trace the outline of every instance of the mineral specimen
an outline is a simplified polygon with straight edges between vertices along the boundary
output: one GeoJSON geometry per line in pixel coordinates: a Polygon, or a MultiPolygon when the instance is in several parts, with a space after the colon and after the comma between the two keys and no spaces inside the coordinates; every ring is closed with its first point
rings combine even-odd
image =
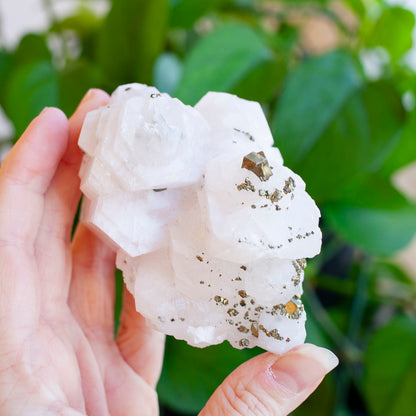
{"type": "Polygon", "coordinates": [[[321,235],[318,225],[320,212],[305,190],[305,182],[283,164],[281,153],[273,146],[273,139],[260,105],[229,94],[209,92],[193,109],[151,87],[135,84],[120,86],[113,94],[109,105],[87,114],[78,144],[85,153],[80,172],[82,190],[84,194],[82,218],[117,250],[117,266],[122,270],[127,288],[135,297],[137,309],[154,328],[199,347],[215,344],[228,340],[236,349],[257,346],[280,354],[304,341],[306,315],[301,301],[303,276],[307,257],[313,257],[320,251],[321,235]]]}

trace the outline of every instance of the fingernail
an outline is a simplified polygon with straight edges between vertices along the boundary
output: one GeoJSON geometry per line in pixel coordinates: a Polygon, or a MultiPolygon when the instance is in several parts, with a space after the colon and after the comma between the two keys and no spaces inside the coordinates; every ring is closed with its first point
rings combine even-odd
{"type": "Polygon", "coordinates": [[[282,356],[272,365],[271,370],[275,380],[282,388],[294,394],[297,394],[319,383],[326,374],[338,365],[338,358],[329,350],[309,344],[306,344],[282,356]]]}
{"type": "Polygon", "coordinates": [[[321,363],[325,369],[327,373],[334,369],[339,363],[338,357],[331,351],[325,348],[316,346],[312,344],[303,344],[300,349],[301,349],[302,353],[307,355],[312,358],[321,363]]]}
{"type": "Polygon", "coordinates": [[[89,100],[93,97],[94,93],[97,90],[93,88],[92,88],[90,89],[89,89],[82,99],[81,103],[82,102],[85,102],[89,100]]]}
{"type": "Polygon", "coordinates": [[[51,108],[49,107],[44,107],[40,113],[38,114],[41,115],[45,113],[51,108]]]}

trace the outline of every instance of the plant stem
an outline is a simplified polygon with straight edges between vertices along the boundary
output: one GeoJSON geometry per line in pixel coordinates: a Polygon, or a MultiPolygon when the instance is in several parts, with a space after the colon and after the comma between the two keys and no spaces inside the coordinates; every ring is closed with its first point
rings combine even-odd
{"type": "Polygon", "coordinates": [[[365,258],[360,262],[362,265],[358,275],[356,285],[356,289],[353,301],[351,308],[350,315],[348,331],[348,338],[354,341],[358,340],[364,316],[365,308],[366,310],[369,295],[368,292],[370,280],[370,276],[368,262],[365,258]]]}
{"type": "Polygon", "coordinates": [[[351,362],[359,362],[362,354],[360,350],[350,341],[350,339],[343,334],[334,323],[331,318],[322,305],[310,284],[306,279],[304,285],[305,294],[304,295],[304,299],[314,317],[324,331],[329,337],[335,345],[346,357],[351,362]]]}

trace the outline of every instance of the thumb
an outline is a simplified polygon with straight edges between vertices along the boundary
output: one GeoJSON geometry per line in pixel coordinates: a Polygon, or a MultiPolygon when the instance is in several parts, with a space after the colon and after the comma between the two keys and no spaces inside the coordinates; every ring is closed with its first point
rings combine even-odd
{"type": "Polygon", "coordinates": [[[338,358],[330,351],[310,344],[305,344],[295,348],[283,355],[277,356],[271,353],[262,354],[244,363],[228,376],[209,399],[199,416],[229,415],[234,416],[283,416],[288,414],[296,408],[315,390],[326,374],[338,364],[338,358]]]}

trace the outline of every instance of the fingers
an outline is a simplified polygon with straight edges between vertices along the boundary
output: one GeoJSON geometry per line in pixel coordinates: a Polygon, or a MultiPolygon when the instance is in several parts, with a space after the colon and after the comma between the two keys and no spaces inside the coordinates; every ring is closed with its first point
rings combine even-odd
{"type": "Polygon", "coordinates": [[[68,301],[72,312],[88,340],[103,376],[108,406],[110,415],[142,414],[151,416],[158,414],[156,391],[138,375],[123,358],[114,341],[114,294],[115,288],[114,275],[115,253],[105,246],[82,222],[75,233],[73,244],[73,274],[68,301]]]}
{"type": "Polygon", "coordinates": [[[75,164],[79,163],[82,156],[77,144],[79,136],[85,116],[88,112],[107,104],[109,100],[109,95],[105,92],[99,89],[90,89],[84,97],[76,110],[69,120],[70,127],[69,134],[69,145],[63,159],[66,164],[75,164]]]}
{"type": "Polygon", "coordinates": [[[46,305],[56,304],[57,299],[67,298],[70,281],[70,253],[68,249],[75,214],[80,196],[80,182],[78,174],[82,156],[77,144],[79,133],[86,113],[106,103],[109,98],[105,92],[93,89],[88,92],[69,121],[69,137],[68,144],[45,196],[44,211],[36,243],[39,268],[43,286],[49,289],[42,294],[46,305]],[[68,270],[67,274],[61,271],[68,270]]]}
{"type": "Polygon", "coordinates": [[[33,248],[34,243],[42,216],[43,206],[43,196],[48,188],[55,173],[60,160],[67,147],[68,139],[68,122],[65,116],[60,110],[53,108],[47,108],[33,121],[2,163],[0,171],[0,240],[2,246],[8,245],[33,248]]]}
{"type": "Polygon", "coordinates": [[[120,326],[117,338],[117,343],[124,359],[133,369],[138,374],[151,386],[155,387],[160,376],[163,361],[164,345],[165,338],[163,334],[150,328],[146,325],[145,318],[136,311],[134,298],[126,288],[123,295],[123,307],[120,319],[120,326]]]}
{"type": "Polygon", "coordinates": [[[73,220],[77,207],[80,195],[79,187],[80,183],[78,173],[82,157],[82,153],[78,147],[77,142],[84,118],[88,112],[107,103],[109,98],[105,92],[95,89],[91,89],[85,96],[69,121],[69,138],[67,147],[57,168],[56,174],[51,183],[46,196],[44,221],[42,223],[42,229],[45,229],[46,233],[44,242],[49,243],[49,246],[54,247],[56,243],[53,239],[54,236],[68,243],[72,226],[73,220]]]}
{"type": "Polygon", "coordinates": [[[296,408],[313,392],[322,380],[324,376],[338,364],[338,360],[333,353],[325,349],[309,344],[304,344],[280,356],[269,353],[262,354],[248,361],[238,368],[220,385],[201,412],[199,416],[212,416],[222,414],[237,416],[253,416],[262,415],[285,416],[296,408]]]}
{"type": "Polygon", "coordinates": [[[106,363],[105,376],[105,387],[107,395],[107,400],[110,413],[113,416],[137,415],[146,416],[159,416],[157,395],[155,389],[150,386],[128,366],[119,354],[112,354],[112,356],[107,354],[101,361],[106,363]]]}
{"type": "Polygon", "coordinates": [[[72,252],[73,263],[72,278],[69,294],[68,303],[73,313],[86,335],[102,341],[113,341],[114,327],[114,288],[115,253],[97,238],[82,222],[78,227],[74,237],[72,252]]]}
{"type": "MultiPolygon", "coordinates": [[[[66,219],[72,225],[73,218],[80,195],[79,185],[80,183],[78,173],[82,157],[82,153],[77,144],[83,122],[87,113],[108,103],[109,99],[108,94],[101,90],[97,89],[90,89],[84,97],[76,110],[69,120],[69,142],[65,153],[58,168],[57,174],[52,184],[50,192],[51,198],[59,199],[61,208],[65,211],[65,206],[69,208],[62,217],[66,219]]],[[[55,206],[54,201],[50,204],[55,206]]]]}

